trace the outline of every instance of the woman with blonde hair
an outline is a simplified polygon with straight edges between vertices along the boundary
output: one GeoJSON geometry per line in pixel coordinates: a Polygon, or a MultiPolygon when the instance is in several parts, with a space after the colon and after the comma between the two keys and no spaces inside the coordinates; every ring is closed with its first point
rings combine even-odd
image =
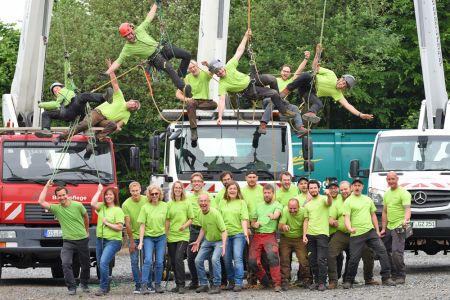
{"type": "Polygon", "coordinates": [[[151,185],[146,189],[146,194],[149,200],[141,209],[138,219],[138,223],[140,223],[140,232],[138,248],[140,250],[144,249],[144,261],[142,273],[142,283],[141,287],[143,294],[148,294],[152,289],[152,277],[156,283],[154,289],[156,293],[163,293],[164,291],[161,286],[164,259],[166,244],[166,239],[165,222],[167,211],[167,203],[162,201],[164,196],[161,188],[156,185],[151,185]],[[153,253],[155,253],[155,277],[152,276],[153,262],[153,253]]]}
{"type": "Polygon", "coordinates": [[[122,243],[122,233],[124,221],[124,214],[120,206],[117,188],[107,187],[103,193],[103,203],[98,202],[99,198],[102,193],[104,187],[99,183],[98,189],[91,201],[91,205],[97,212],[98,216],[96,234],[97,238],[96,245],[96,253],[97,263],[100,273],[100,288],[95,294],[99,296],[105,295],[110,291],[109,280],[109,269],[110,263],[114,258],[116,253],[121,249],[122,243]]]}
{"type": "Polygon", "coordinates": [[[192,222],[193,216],[193,211],[189,201],[186,200],[185,191],[182,182],[178,181],[173,183],[168,204],[166,222],[167,241],[168,251],[170,259],[171,267],[174,270],[176,287],[170,291],[181,294],[184,294],[185,290],[185,268],[184,261],[190,236],[190,232],[189,228],[192,222]]]}
{"type": "Polygon", "coordinates": [[[243,258],[244,254],[245,244],[249,242],[248,229],[248,222],[249,218],[247,205],[242,196],[238,183],[234,181],[231,181],[227,184],[224,196],[224,200],[220,202],[219,209],[223,217],[228,234],[227,246],[224,259],[228,283],[226,290],[232,290],[236,292],[240,292],[243,286],[244,270],[243,258]]]}

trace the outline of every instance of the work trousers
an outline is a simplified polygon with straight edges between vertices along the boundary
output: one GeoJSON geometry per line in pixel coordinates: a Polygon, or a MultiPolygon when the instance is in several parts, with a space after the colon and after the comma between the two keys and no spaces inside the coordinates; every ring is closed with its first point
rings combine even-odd
{"type": "Polygon", "coordinates": [[[292,82],[288,84],[286,88],[290,91],[293,91],[294,89],[298,89],[299,97],[309,106],[308,111],[311,112],[318,113],[323,106],[323,103],[317,95],[315,86],[314,77],[310,72],[303,73],[297,78],[292,82]]]}
{"type": "Polygon", "coordinates": [[[327,279],[327,267],[328,245],[328,236],[324,235],[307,235],[308,242],[307,247],[309,255],[309,264],[314,277],[314,282],[318,284],[325,284],[327,279]]]}
{"type": "Polygon", "coordinates": [[[89,242],[89,237],[81,240],[63,240],[63,244],[60,255],[62,264],[62,268],[64,276],[66,287],[70,290],[76,289],[76,282],[74,277],[73,268],[73,258],[74,254],[78,254],[79,263],[81,267],[80,276],[80,281],[82,285],[87,285],[90,277],[90,256],[88,244],[89,242]]]}
{"type": "Polygon", "coordinates": [[[176,286],[181,287],[185,287],[185,283],[186,277],[184,261],[188,245],[188,241],[179,241],[177,242],[171,242],[167,243],[168,252],[170,259],[171,267],[174,272],[175,276],[175,280],[176,286]]]}
{"type": "Polygon", "coordinates": [[[281,271],[281,276],[283,284],[287,284],[289,282],[291,271],[291,255],[293,251],[298,259],[299,265],[299,276],[298,280],[309,283],[312,282],[311,274],[309,266],[307,250],[303,242],[301,237],[297,238],[292,238],[281,236],[279,245],[280,249],[281,271]]]}
{"type": "Polygon", "coordinates": [[[265,270],[261,262],[261,253],[264,251],[267,255],[268,260],[270,268],[270,272],[273,282],[277,286],[281,286],[281,282],[280,265],[278,244],[275,233],[255,233],[252,240],[249,251],[249,266],[256,275],[259,281],[263,283],[268,282],[268,278],[265,270]]]}
{"type": "Polygon", "coordinates": [[[382,239],[388,254],[390,261],[391,270],[392,274],[392,277],[397,278],[405,278],[406,274],[406,268],[404,260],[405,239],[403,235],[398,233],[394,230],[387,229],[385,235],[382,239]]]}
{"type": "MultiPolygon", "coordinates": [[[[116,123],[105,118],[100,112],[96,110],[91,110],[91,124],[94,128],[94,126],[104,127],[103,130],[95,134],[97,140],[101,142],[105,140],[108,134],[114,132],[117,128],[116,123]]],[[[74,131],[74,135],[86,130],[89,128],[89,121],[87,115],[76,127],[74,131]]],[[[65,131],[59,136],[63,139],[67,139],[69,132],[65,131]]]]}
{"type": "Polygon", "coordinates": [[[202,110],[214,110],[217,108],[217,104],[215,101],[211,100],[203,100],[191,99],[193,100],[188,100],[186,103],[186,107],[189,121],[190,125],[190,128],[197,128],[197,118],[196,111],[197,109],[202,110]]]}

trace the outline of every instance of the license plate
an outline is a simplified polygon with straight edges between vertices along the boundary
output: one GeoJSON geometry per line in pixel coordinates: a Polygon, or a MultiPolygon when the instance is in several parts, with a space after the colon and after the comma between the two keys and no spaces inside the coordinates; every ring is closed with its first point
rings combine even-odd
{"type": "Polygon", "coordinates": [[[44,231],[44,237],[49,238],[57,238],[62,237],[62,230],[47,229],[45,230],[44,231]]]}
{"type": "Polygon", "coordinates": [[[434,220],[425,220],[421,221],[412,221],[412,227],[415,228],[435,228],[436,226],[436,221],[434,220]]]}

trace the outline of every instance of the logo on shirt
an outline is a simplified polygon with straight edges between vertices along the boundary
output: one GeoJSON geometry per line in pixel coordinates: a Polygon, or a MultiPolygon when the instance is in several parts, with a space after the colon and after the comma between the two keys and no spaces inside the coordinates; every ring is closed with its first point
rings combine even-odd
{"type": "MultiPolygon", "coordinates": [[[[70,194],[69,199],[75,201],[82,202],[86,200],[87,200],[87,196],[79,196],[75,195],[71,195],[70,194]]],[[[53,195],[52,198],[52,200],[57,200],[57,199],[56,195],[53,195]]]]}
{"type": "Polygon", "coordinates": [[[419,205],[423,205],[427,200],[427,196],[425,192],[421,191],[419,191],[415,193],[413,197],[415,203],[419,205]]]}

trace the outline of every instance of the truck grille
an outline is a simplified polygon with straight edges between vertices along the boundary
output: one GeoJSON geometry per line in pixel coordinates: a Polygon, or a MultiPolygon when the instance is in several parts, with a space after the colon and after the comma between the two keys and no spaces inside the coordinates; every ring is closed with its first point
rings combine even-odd
{"type": "Polygon", "coordinates": [[[444,190],[410,190],[411,196],[412,196],[411,203],[411,208],[425,208],[442,207],[447,206],[450,202],[450,191],[444,190]]]}
{"type": "MultiPolygon", "coordinates": [[[[45,211],[40,205],[36,204],[27,204],[29,205],[25,205],[25,220],[28,221],[34,221],[34,222],[38,221],[43,221],[48,222],[55,221],[55,218],[53,214],[49,211],[45,211]]],[[[92,209],[90,205],[84,205],[86,209],[89,216],[90,220],[92,216],[92,209]]]]}

